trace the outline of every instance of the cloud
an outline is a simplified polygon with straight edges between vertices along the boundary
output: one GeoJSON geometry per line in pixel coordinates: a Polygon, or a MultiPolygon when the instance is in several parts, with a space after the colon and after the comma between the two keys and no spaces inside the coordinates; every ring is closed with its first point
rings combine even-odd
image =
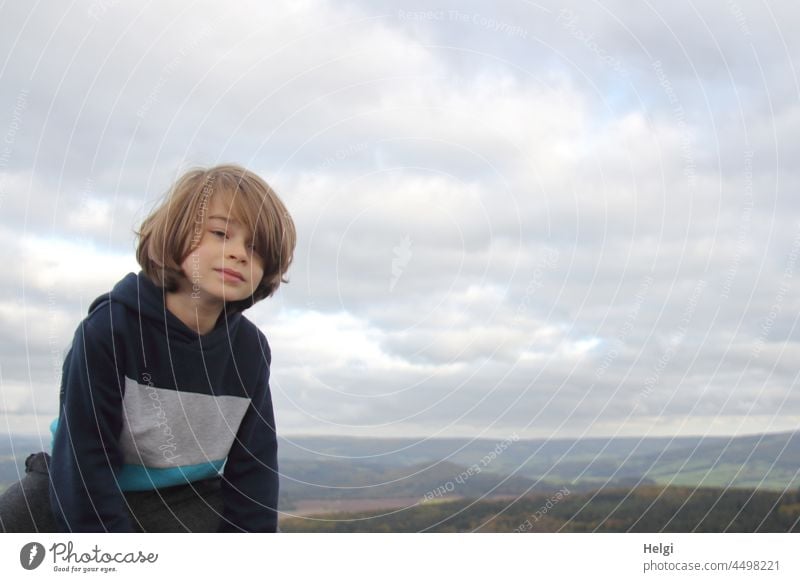
{"type": "Polygon", "coordinates": [[[6,419],[16,431],[38,412],[55,410],[57,361],[89,303],[135,266],[133,231],[175,178],[189,166],[235,160],[264,175],[285,201],[298,225],[299,241],[289,285],[247,313],[267,332],[275,355],[272,379],[280,430],[295,433],[498,435],[663,434],[781,429],[796,425],[799,403],[791,394],[795,345],[798,169],[797,40],[786,28],[797,9],[787,1],[760,8],[728,1],[721,9],[680,2],[657,7],[622,4],[433,2],[420,12],[394,1],[336,4],[317,0],[277,6],[162,3],[157,7],[104,3],[2,8],[0,44],[8,60],[0,74],[0,238],[6,277],[0,288],[0,318],[5,339],[0,357],[8,399],[6,419]]]}

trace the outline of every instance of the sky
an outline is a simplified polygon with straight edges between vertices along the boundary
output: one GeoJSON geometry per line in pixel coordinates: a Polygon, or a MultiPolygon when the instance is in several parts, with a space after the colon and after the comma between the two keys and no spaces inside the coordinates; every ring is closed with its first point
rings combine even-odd
{"type": "Polygon", "coordinates": [[[599,436],[729,435],[796,430],[800,419],[798,308],[800,104],[798,10],[790,1],[560,2],[347,2],[127,3],[111,0],[65,3],[46,0],[0,7],[0,261],[0,432],[44,436],[56,414],[62,359],[90,302],[134,270],[135,229],[181,173],[196,166],[238,162],[264,177],[284,201],[297,224],[298,242],[287,285],[245,313],[267,335],[273,352],[271,386],[279,435],[568,438],[599,436]]]}

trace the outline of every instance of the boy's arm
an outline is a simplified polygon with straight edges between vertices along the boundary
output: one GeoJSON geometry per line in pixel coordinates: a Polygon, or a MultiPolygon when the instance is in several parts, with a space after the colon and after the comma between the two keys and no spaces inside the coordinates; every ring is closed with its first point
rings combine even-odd
{"type": "Polygon", "coordinates": [[[256,398],[252,399],[227,458],[222,483],[224,513],[219,532],[276,532],[278,523],[277,512],[279,481],[277,458],[277,441],[271,395],[268,382],[270,357],[267,347],[267,364],[256,398]]]}
{"type": "Polygon", "coordinates": [[[63,371],[59,420],[54,440],[51,467],[50,501],[56,521],[62,531],[81,532],[131,532],[132,528],[124,499],[117,482],[116,473],[122,465],[122,456],[118,444],[122,421],[123,378],[118,371],[117,359],[124,356],[120,353],[115,353],[110,321],[84,321],[76,332],[72,347],[65,360],[63,371]],[[98,322],[100,327],[109,326],[105,331],[97,329],[98,322]]]}

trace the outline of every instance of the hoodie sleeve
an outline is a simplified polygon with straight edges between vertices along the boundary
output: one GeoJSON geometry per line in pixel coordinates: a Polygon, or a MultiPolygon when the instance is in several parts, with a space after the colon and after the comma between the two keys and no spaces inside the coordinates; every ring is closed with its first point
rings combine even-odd
{"type": "Polygon", "coordinates": [[[102,317],[92,317],[83,321],[76,332],[73,343],[64,363],[60,399],[59,423],[54,437],[51,468],[50,501],[58,527],[64,532],[131,532],[132,528],[124,499],[117,482],[116,475],[123,463],[118,440],[122,423],[122,399],[124,388],[122,355],[114,346],[110,320],[104,321],[102,317]]]}
{"type": "Polygon", "coordinates": [[[228,455],[221,486],[224,505],[224,513],[219,532],[276,532],[278,523],[277,512],[279,485],[279,478],[277,458],[277,440],[271,395],[268,382],[270,357],[267,347],[267,362],[256,392],[241,423],[236,437],[228,455]]]}

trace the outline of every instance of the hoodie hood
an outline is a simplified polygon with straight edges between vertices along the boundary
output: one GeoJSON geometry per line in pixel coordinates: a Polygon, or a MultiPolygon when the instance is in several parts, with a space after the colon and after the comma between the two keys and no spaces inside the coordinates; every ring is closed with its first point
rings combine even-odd
{"type": "Polygon", "coordinates": [[[235,333],[242,317],[242,313],[223,310],[214,327],[209,333],[201,336],[195,330],[190,328],[165,307],[165,291],[150,280],[141,270],[138,274],[130,273],[117,283],[110,292],[95,299],[90,306],[89,313],[108,303],[119,303],[138,315],[150,325],[163,329],[171,342],[190,344],[206,349],[224,340],[235,333]]]}

